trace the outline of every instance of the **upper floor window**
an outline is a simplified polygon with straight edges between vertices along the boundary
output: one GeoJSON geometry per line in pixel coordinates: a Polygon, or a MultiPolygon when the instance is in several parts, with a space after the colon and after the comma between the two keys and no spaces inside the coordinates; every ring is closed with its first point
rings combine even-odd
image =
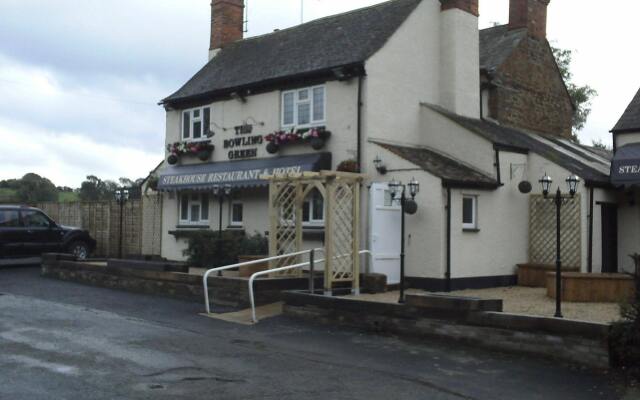
{"type": "Polygon", "coordinates": [[[210,135],[210,117],[211,111],[210,107],[202,107],[182,111],[182,140],[200,140],[207,139],[210,135]]]}
{"type": "Polygon", "coordinates": [[[324,86],[316,86],[282,92],[282,127],[302,127],[316,125],[325,122],[325,107],[326,103],[324,86]]]}

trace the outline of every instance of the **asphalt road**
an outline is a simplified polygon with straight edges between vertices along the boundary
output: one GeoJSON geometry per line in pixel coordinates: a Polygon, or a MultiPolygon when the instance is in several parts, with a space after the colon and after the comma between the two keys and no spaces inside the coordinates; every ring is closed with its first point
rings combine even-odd
{"type": "Polygon", "coordinates": [[[564,399],[632,399],[614,377],[548,361],[487,351],[444,342],[410,341],[294,321],[282,316],[264,321],[255,326],[241,326],[199,316],[202,305],[93,287],[41,278],[37,267],[0,268],[0,399],[212,399],[492,399],[564,399]]]}

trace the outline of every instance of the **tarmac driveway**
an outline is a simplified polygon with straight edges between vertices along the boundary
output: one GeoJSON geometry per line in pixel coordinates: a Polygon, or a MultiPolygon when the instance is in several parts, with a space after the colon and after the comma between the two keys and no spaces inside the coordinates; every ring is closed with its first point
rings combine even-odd
{"type": "Polygon", "coordinates": [[[203,305],[91,287],[41,278],[37,267],[0,269],[0,399],[140,399],[151,398],[206,399],[530,399],[621,399],[624,391],[611,376],[575,368],[547,361],[490,352],[445,342],[415,342],[299,322],[280,317],[264,321],[255,326],[242,326],[198,316],[203,305]]]}

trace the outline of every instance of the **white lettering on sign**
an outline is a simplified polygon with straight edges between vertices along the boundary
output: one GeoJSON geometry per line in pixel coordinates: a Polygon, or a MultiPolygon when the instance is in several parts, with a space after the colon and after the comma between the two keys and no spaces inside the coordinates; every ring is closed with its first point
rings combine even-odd
{"type": "Polygon", "coordinates": [[[619,166],[618,168],[619,174],[636,174],[640,173],[640,165],[636,164],[637,165],[629,165],[619,166]]]}
{"type": "Polygon", "coordinates": [[[238,171],[217,172],[193,174],[161,176],[161,185],[170,186],[193,185],[201,185],[221,183],[259,180],[261,175],[286,174],[293,174],[303,172],[303,166],[297,166],[279,167],[238,171]]]}

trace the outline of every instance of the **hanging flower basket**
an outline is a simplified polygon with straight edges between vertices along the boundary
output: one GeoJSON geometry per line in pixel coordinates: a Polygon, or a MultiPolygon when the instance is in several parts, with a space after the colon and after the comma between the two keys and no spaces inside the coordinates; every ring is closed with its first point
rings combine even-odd
{"type": "Polygon", "coordinates": [[[177,142],[167,145],[167,150],[170,154],[167,159],[167,162],[171,165],[176,164],[182,155],[192,155],[197,156],[200,160],[205,161],[209,160],[214,149],[214,145],[212,145],[210,141],[199,141],[197,142],[177,142]]]}
{"type": "Polygon", "coordinates": [[[346,172],[359,173],[360,169],[358,164],[356,160],[349,159],[351,160],[345,160],[339,163],[336,169],[337,171],[346,172]]]}
{"type": "Polygon", "coordinates": [[[292,129],[289,131],[277,131],[264,136],[267,143],[266,151],[272,154],[277,153],[282,146],[293,144],[310,144],[314,150],[320,150],[325,147],[326,141],[330,136],[331,132],[326,130],[325,127],[312,127],[314,128],[292,129]]]}

